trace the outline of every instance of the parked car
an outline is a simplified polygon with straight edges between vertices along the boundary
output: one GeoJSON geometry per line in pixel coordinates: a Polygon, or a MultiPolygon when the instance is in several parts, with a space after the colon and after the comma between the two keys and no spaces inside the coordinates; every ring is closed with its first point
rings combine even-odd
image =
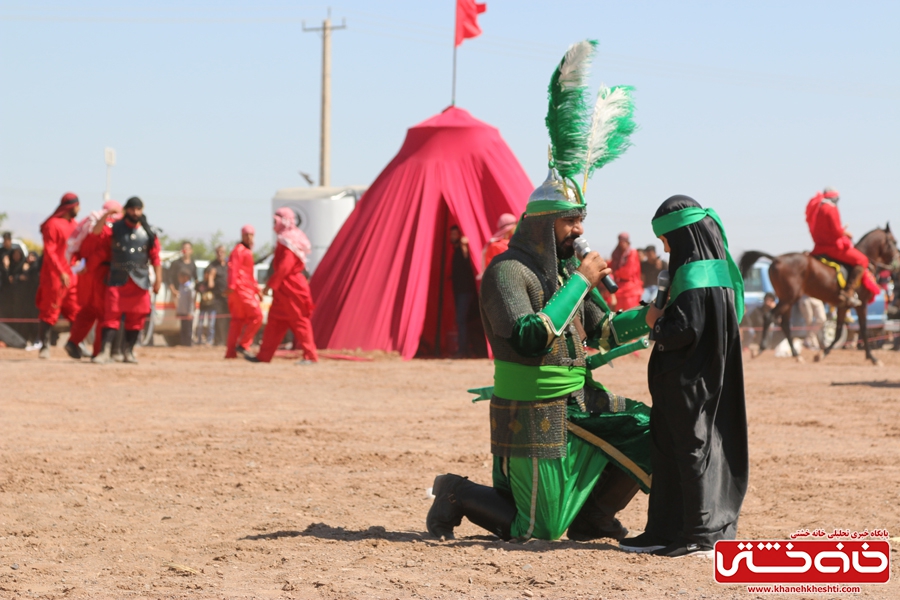
{"type": "MultiPolygon", "coordinates": [[[[763,321],[763,307],[765,295],[769,292],[777,297],[769,277],[768,270],[771,263],[768,259],[760,259],[753,266],[744,279],[744,293],[745,315],[741,324],[742,332],[742,343],[745,347],[751,343],[760,343],[763,321]]],[[[798,306],[794,305],[791,312],[791,328],[793,337],[804,339],[808,332],[804,318],[798,306]]],[[[769,327],[768,347],[772,348],[783,340],[784,336],[779,324],[774,323],[769,327]]]]}

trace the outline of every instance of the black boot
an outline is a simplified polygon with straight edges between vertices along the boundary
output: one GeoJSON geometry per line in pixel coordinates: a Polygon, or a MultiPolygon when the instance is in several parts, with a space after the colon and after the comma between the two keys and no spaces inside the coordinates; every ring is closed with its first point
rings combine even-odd
{"type": "Polygon", "coordinates": [[[426,517],[426,526],[430,534],[440,539],[454,539],[453,529],[460,524],[463,516],[475,524],[506,540],[511,539],[511,526],[517,512],[514,504],[494,488],[474,483],[463,477],[452,474],[447,474],[436,477],[433,487],[434,502],[426,517]]]}
{"type": "Polygon", "coordinates": [[[123,362],[128,363],[137,364],[137,360],[133,352],[133,349],[138,339],[141,330],[127,330],[124,332],[123,351],[123,362]]]}
{"type": "Polygon", "coordinates": [[[601,538],[610,538],[621,540],[627,536],[628,531],[615,516],[617,512],[625,508],[637,492],[639,488],[638,484],[622,470],[610,463],[603,471],[600,478],[583,506],[568,529],[567,536],[570,540],[585,541],[601,538]]]}
{"type": "Polygon", "coordinates": [[[126,343],[125,340],[125,332],[124,327],[121,323],[119,327],[116,331],[116,334],[113,338],[111,348],[111,360],[118,362],[124,362],[124,357],[123,350],[126,343]]]}
{"type": "Polygon", "coordinates": [[[858,297],[857,291],[861,283],[865,268],[857,265],[853,267],[848,277],[848,284],[844,290],[840,294],[840,298],[841,302],[850,307],[857,307],[861,306],[861,302],[858,297]]]}
{"type": "Polygon", "coordinates": [[[116,329],[110,328],[104,328],[102,331],[102,343],[100,353],[92,358],[91,362],[97,364],[105,364],[111,361],[110,349],[116,334],[116,329]]]}
{"type": "Polygon", "coordinates": [[[38,327],[38,338],[42,345],[38,356],[42,359],[46,359],[50,357],[50,340],[53,326],[45,321],[41,320],[40,319],[38,327]]]}
{"type": "Polygon", "coordinates": [[[80,360],[83,355],[81,347],[70,340],[65,344],[64,348],[67,354],[72,358],[76,360],[80,360]]]}

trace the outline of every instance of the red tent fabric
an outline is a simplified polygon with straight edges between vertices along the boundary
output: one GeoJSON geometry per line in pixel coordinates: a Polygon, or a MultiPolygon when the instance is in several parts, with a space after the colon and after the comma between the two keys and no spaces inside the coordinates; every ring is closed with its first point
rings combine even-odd
{"type": "Polygon", "coordinates": [[[320,348],[398,351],[406,360],[415,356],[445,356],[452,352],[455,323],[450,268],[451,249],[446,237],[449,227],[455,223],[469,240],[473,274],[480,271],[482,251],[502,213],[522,214],[533,185],[496,128],[472,117],[467,111],[452,107],[409,129],[403,147],[366,192],[334,240],[312,277],[311,286],[316,307],[312,320],[317,344],[320,348]]]}

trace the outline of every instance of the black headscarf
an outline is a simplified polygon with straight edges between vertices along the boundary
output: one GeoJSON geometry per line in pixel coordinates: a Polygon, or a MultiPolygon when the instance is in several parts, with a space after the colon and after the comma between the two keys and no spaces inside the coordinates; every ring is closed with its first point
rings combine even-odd
{"type": "MultiPolygon", "coordinates": [[[[664,314],[654,325],[655,344],[648,365],[648,385],[652,400],[650,423],[653,482],[650,494],[646,532],[668,543],[695,543],[710,550],[718,540],[735,538],[739,514],[747,488],[749,468],[745,399],[739,326],[734,308],[734,290],[723,287],[698,287],[684,291],[667,306],[664,314]]],[[[669,269],[672,275],[682,266],[693,261],[726,259],[726,254],[719,226],[709,216],[665,234],[670,250],[669,269]]],[[[690,197],[678,195],[670,198],[661,205],[654,218],[690,207],[702,207],[690,197]]]]}
{"type": "MultiPolygon", "coordinates": [[[[139,221],[149,238],[149,246],[152,246],[157,236],[155,230],[149,224],[147,220],[146,215],[142,213],[139,221]]],[[[141,199],[135,196],[128,199],[124,205],[123,209],[127,210],[129,208],[138,208],[143,209],[143,203],[141,199]]]]}
{"type": "MultiPolygon", "coordinates": [[[[718,227],[714,220],[708,216],[697,222],[671,231],[665,235],[670,248],[670,257],[668,269],[672,279],[679,267],[687,263],[700,260],[725,259],[726,255],[723,241],[718,227]]],[[[655,214],[654,219],[685,208],[692,207],[702,208],[702,206],[690,197],[682,195],[675,195],[664,201],[655,214]]]]}

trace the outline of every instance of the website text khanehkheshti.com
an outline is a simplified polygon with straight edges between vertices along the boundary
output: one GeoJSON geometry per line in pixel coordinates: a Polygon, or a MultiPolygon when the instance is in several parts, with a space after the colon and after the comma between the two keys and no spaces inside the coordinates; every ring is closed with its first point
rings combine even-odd
{"type": "Polygon", "coordinates": [[[776,584],[767,586],[747,586],[748,593],[785,593],[789,594],[793,593],[800,594],[819,593],[823,594],[832,593],[855,594],[861,593],[861,586],[825,585],[803,584],[776,584]]]}

